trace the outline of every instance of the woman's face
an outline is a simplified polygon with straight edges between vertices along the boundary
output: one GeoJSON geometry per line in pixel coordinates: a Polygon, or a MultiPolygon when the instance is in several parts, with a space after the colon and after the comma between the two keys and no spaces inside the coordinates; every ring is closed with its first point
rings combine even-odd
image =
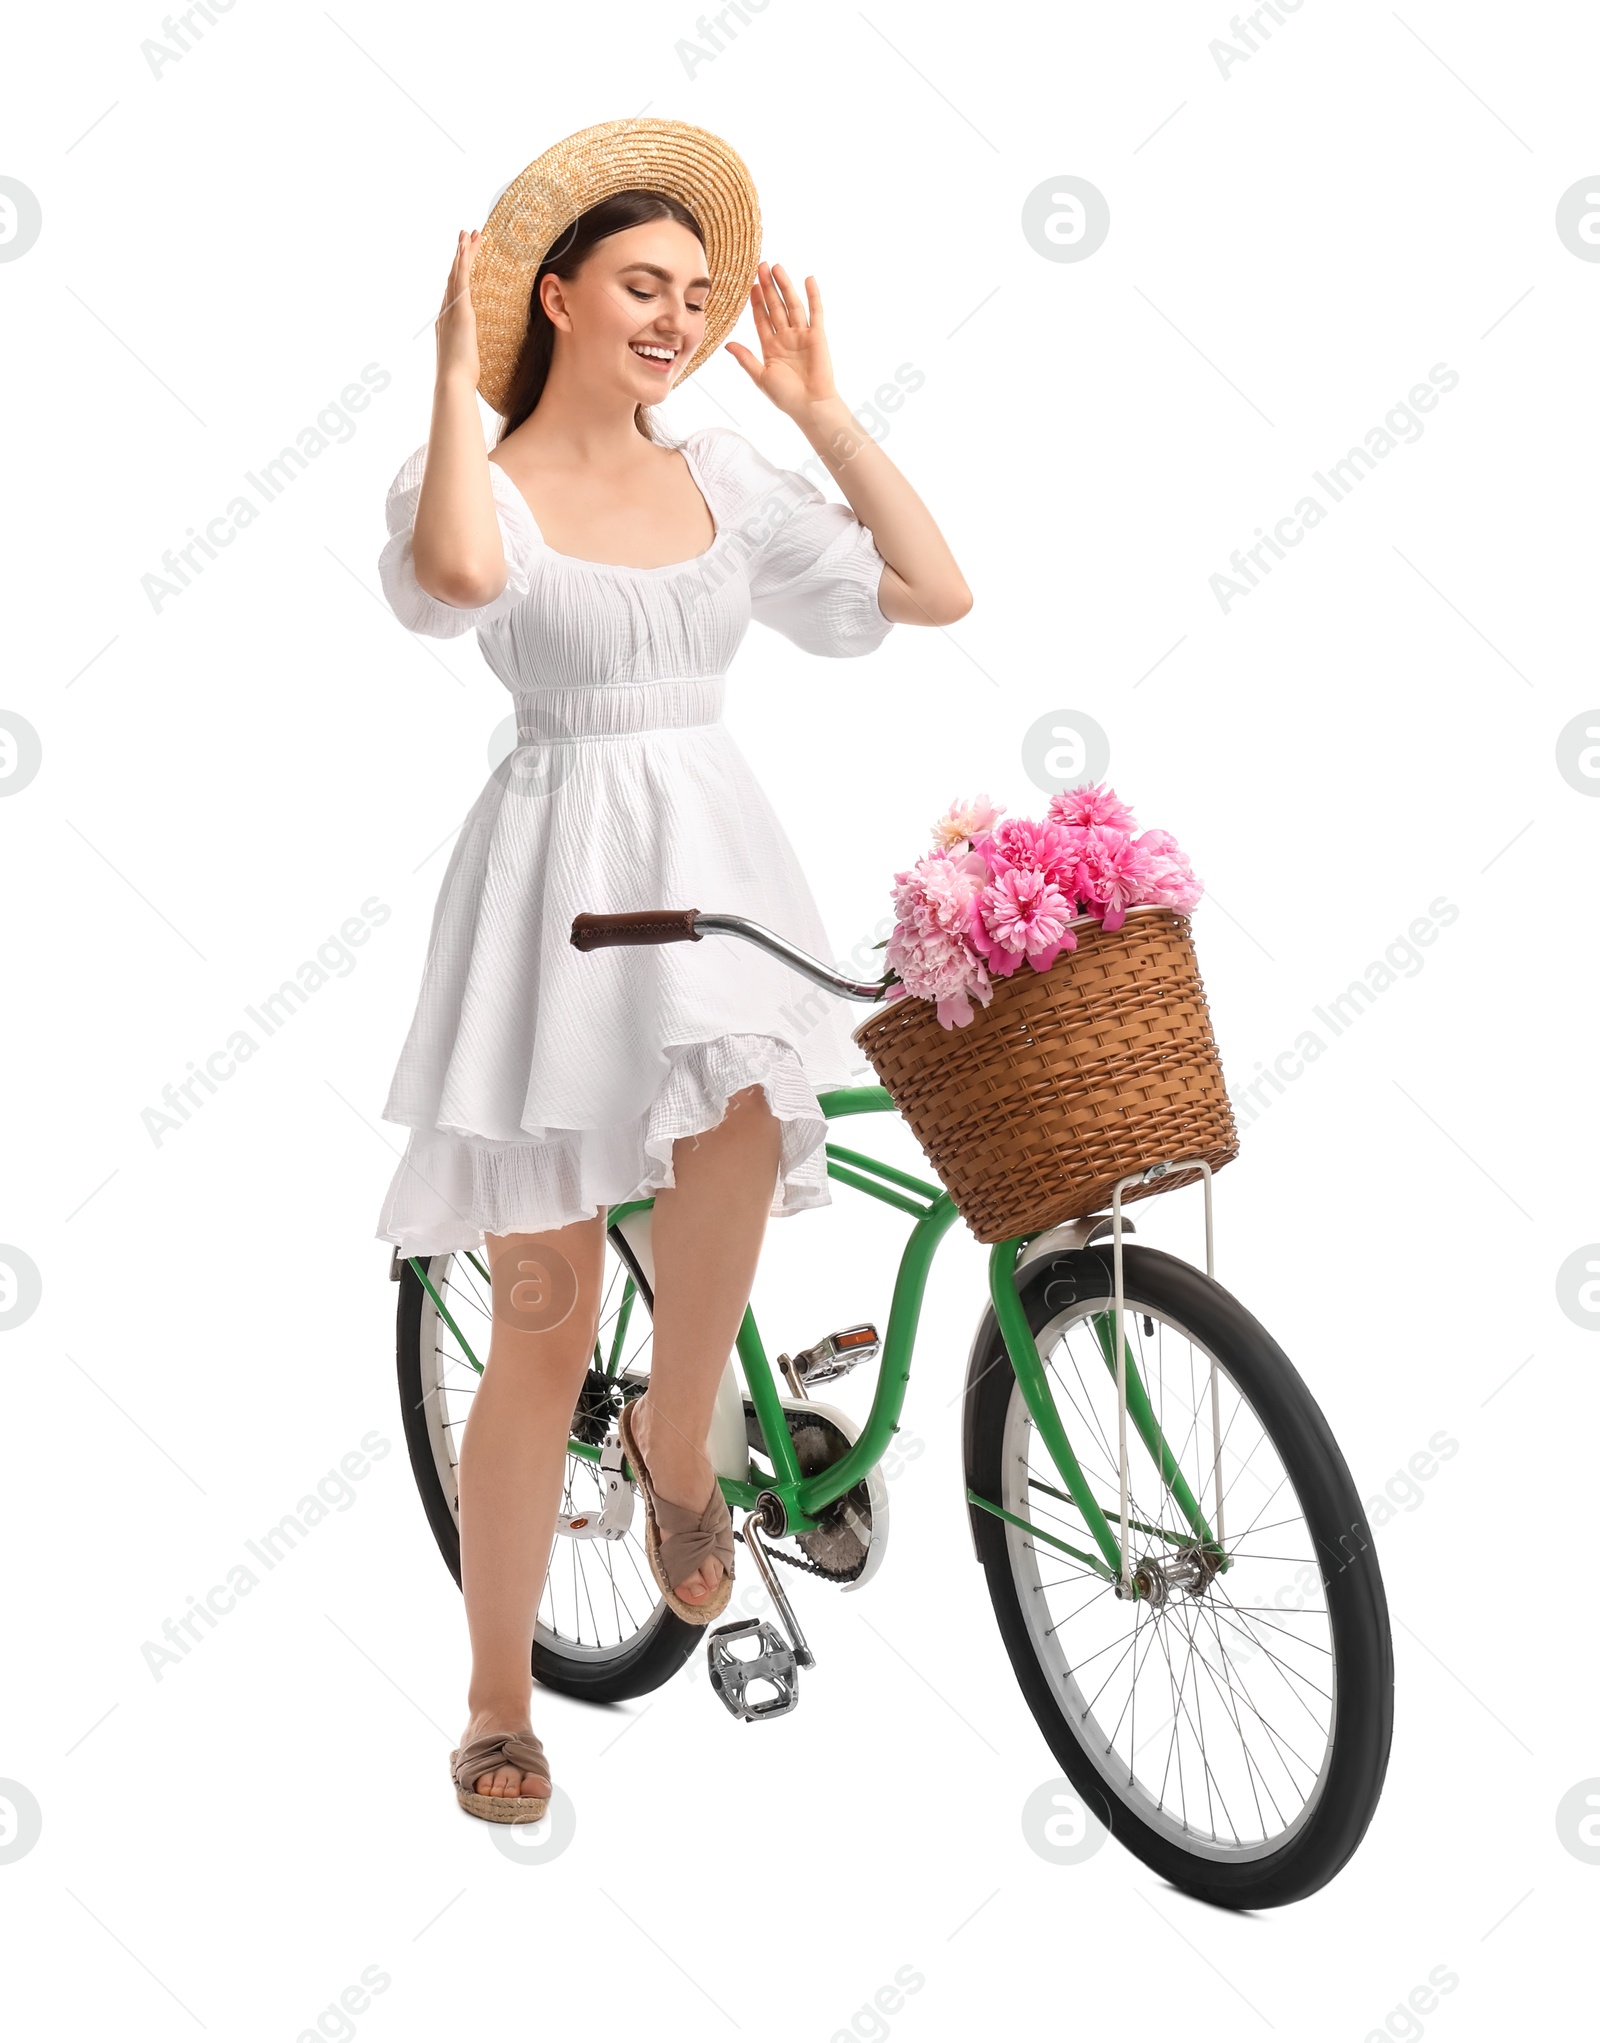
{"type": "Polygon", "coordinates": [[[701,344],[705,330],[705,304],[710,285],[704,249],[695,235],[677,222],[662,218],[619,232],[596,245],[572,280],[548,276],[540,283],[544,307],[558,333],[557,355],[570,349],[585,386],[613,389],[631,404],[660,402],[701,344]]]}

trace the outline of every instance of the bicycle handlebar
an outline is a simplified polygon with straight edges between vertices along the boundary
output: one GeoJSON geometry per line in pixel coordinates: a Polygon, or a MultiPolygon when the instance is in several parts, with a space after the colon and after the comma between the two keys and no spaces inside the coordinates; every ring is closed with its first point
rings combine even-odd
{"type": "Polygon", "coordinates": [[[655,909],[618,913],[579,912],[573,918],[570,941],[579,950],[663,943],[684,940],[699,940],[700,933],[694,926],[698,910],[655,909]]]}
{"type": "Polygon", "coordinates": [[[741,916],[702,912],[694,909],[656,909],[613,913],[578,912],[573,918],[569,940],[579,950],[700,940],[706,934],[730,934],[756,945],[837,996],[875,1004],[884,998],[893,982],[887,975],[880,981],[859,981],[843,976],[766,927],[741,916]]]}

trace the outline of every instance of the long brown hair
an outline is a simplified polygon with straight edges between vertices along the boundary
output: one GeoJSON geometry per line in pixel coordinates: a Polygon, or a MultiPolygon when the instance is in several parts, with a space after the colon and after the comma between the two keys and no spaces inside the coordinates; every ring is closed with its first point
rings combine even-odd
{"type": "MultiPolygon", "coordinates": [[[[532,414],[544,391],[553,357],[556,331],[544,309],[539,290],[546,274],[571,281],[598,243],[621,231],[658,219],[670,219],[690,230],[704,246],[704,235],[690,210],[667,194],[648,190],[625,190],[602,201],[578,216],[562,233],[544,259],[533,279],[526,329],[506,397],[506,407],[496,444],[503,440],[532,414]]],[[[645,405],[635,408],[635,426],[645,438],[653,440],[645,405]]]]}

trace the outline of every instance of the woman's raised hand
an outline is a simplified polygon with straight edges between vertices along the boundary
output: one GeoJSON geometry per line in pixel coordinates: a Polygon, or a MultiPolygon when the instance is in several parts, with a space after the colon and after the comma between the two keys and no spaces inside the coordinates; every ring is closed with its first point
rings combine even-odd
{"type": "Polygon", "coordinates": [[[441,383],[459,376],[471,390],[476,390],[480,369],[475,315],[469,288],[472,267],[480,239],[480,230],[461,231],[457,252],[452,265],[439,317],[436,322],[437,376],[441,383]]]}
{"type": "Polygon", "coordinates": [[[726,347],[765,396],[783,412],[793,415],[805,406],[837,397],[825,334],[820,290],[814,277],[805,278],[804,302],[783,267],[761,263],[749,299],[762,352],[761,362],[744,346],[729,341],[726,347]]]}
{"type": "Polygon", "coordinates": [[[814,278],[805,278],[804,304],[783,268],[761,263],[750,301],[763,359],[732,342],[726,346],[763,394],[798,425],[871,537],[885,564],[876,591],[879,612],[890,621],[943,627],[967,615],[973,600],[947,545],[924,504],[836,390],[824,333],[821,294],[814,278]]]}

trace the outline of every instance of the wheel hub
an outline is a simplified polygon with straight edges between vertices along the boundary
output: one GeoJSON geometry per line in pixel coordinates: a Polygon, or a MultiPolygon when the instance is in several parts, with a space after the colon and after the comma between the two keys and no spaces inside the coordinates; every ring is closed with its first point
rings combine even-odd
{"type": "Polygon", "coordinates": [[[1214,1548],[1197,1544],[1162,1554],[1145,1556],[1134,1569],[1132,1578],[1136,1593],[1153,1609],[1161,1607],[1174,1591],[1185,1591],[1196,1600],[1203,1596],[1221,1567],[1224,1556],[1214,1548]]]}

